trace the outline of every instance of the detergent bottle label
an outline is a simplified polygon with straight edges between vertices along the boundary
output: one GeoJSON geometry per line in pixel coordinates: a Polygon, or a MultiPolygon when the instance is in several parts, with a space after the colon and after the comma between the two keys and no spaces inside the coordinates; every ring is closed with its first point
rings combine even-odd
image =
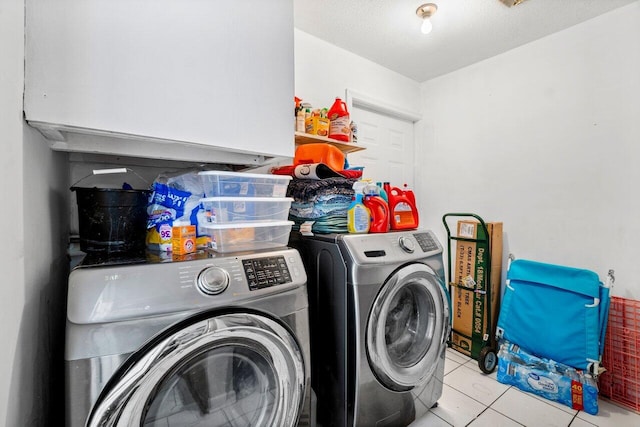
{"type": "Polygon", "coordinates": [[[413,211],[410,205],[404,202],[400,202],[395,205],[393,213],[393,217],[396,224],[407,224],[415,222],[413,216],[413,211]]]}
{"type": "Polygon", "coordinates": [[[368,209],[363,204],[357,203],[348,211],[348,222],[347,227],[349,233],[368,233],[370,224],[370,213],[368,209]]]}
{"type": "Polygon", "coordinates": [[[333,139],[348,141],[350,134],[350,120],[348,115],[331,120],[330,124],[329,137],[333,139]]]}

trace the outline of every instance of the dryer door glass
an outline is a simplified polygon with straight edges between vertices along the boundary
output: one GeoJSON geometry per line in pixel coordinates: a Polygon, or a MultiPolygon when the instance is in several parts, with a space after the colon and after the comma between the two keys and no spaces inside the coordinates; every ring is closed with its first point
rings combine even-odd
{"type": "Polygon", "coordinates": [[[274,320],[255,314],[227,314],[198,321],[158,339],[135,354],[134,361],[125,363],[124,371],[108,384],[93,411],[88,425],[97,426],[294,426],[297,421],[304,396],[305,372],[301,351],[290,332],[274,320]]]}
{"type": "Polygon", "coordinates": [[[421,264],[413,264],[399,270],[388,279],[374,301],[367,325],[367,353],[372,370],[381,382],[390,389],[404,392],[429,380],[436,369],[438,359],[441,355],[448,335],[449,311],[447,292],[441,280],[427,267],[421,264]]]}

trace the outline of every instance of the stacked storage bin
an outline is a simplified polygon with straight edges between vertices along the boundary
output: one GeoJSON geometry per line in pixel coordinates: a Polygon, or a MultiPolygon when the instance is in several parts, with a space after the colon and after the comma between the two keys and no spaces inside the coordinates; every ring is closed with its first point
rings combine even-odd
{"type": "Polygon", "coordinates": [[[205,197],[201,200],[205,213],[206,220],[201,226],[201,232],[212,238],[208,246],[215,251],[223,253],[239,251],[249,251],[286,246],[293,222],[287,220],[292,199],[284,197],[292,177],[288,176],[221,171],[205,171],[199,173],[204,187],[205,197]]]}

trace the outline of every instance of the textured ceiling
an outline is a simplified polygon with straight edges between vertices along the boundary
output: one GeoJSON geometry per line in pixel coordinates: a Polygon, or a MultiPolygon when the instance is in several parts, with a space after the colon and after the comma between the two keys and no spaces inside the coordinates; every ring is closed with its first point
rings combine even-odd
{"type": "Polygon", "coordinates": [[[509,7],[500,0],[429,0],[438,5],[438,11],[432,19],[433,31],[425,36],[420,31],[421,20],[416,16],[415,9],[426,1],[414,0],[294,0],[294,16],[296,28],[379,64],[416,81],[421,82],[466,66],[561,30],[638,0],[527,0],[515,6],[509,7]]]}

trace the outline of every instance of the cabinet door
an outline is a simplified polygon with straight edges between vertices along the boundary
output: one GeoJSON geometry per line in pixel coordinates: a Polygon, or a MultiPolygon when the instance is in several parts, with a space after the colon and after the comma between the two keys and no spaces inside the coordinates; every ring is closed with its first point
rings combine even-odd
{"type": "Polygon", "coordinates": [[[173,141],[224,150],[257,153],[272,156],[293,156],[293,0],[57,0],[27,0],[26,36],[27,40],[25,111],[27,121],[91,134],[142,137],[164,142],[173,141]]]}

